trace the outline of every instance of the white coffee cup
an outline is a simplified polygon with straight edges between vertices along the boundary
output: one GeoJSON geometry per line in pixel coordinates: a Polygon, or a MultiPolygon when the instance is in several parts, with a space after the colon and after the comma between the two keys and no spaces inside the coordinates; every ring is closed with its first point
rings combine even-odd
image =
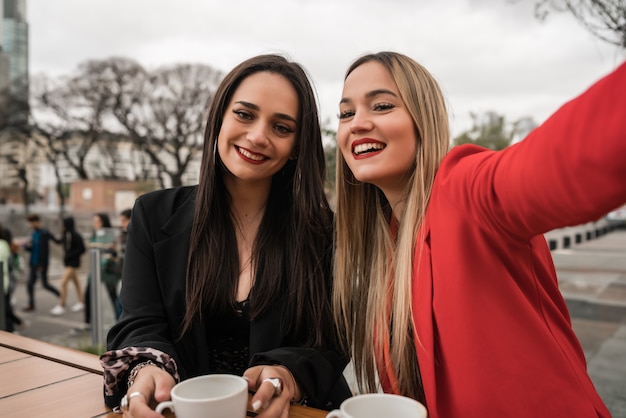
{"type": "Polygon", "coordinates": [[[427,410],[422,404],[410,398],[402,396],[390,394],[364,394],[354,396],[343,401],[339,409],[334,410],[327,414],[326,418],[378,418],[382,417],[405,418],[427,418],[427,410]]]}
{"type": "Polygon", "coordinates": [[[164,401],[157,405],[156,412],[162,414],[165,409],[169,409],[174,412],[177,418],[245,418],[248,399],[248,382],[240,376],[225,374],[214,374],[196,377],[185,380],[175,385],[171,392],[171,401],[164,401]]]}

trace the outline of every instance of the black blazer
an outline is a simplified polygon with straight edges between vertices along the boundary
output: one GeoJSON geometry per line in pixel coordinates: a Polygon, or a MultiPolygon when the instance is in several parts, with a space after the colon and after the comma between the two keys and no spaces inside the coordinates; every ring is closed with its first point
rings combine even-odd
{"type": "MultiPolygon", "coordinates": [[[[197,186],[151,192],[138,198],[133,209],[129,226],[120,298],[123,308],[123,313],[119,321],[109,331],[107,349],[112,350],[127,347],[151,347],[166,353],[175,360],[182,379],[210,373],[207,351],[207,335],[204,325],[195,326],[181,339],[177,338],[185,312],[185,279],[191,227],[197,186]]],[[[308,400],[309,405],[326,409],[333,408],[351,394],[342,373],[349,359],[337,351],[321,351],[292,344],[285,347],[290,338],[282,332],[280,325],[280,306],[276,306],[271,310],[251,323],[249,345],[250,365],[265,364],[282,364],[290,369],[308,400]]],[[[113,396],[104,396],[108,406],[116,406],[127,388],[123,387],[113,396]]]]}

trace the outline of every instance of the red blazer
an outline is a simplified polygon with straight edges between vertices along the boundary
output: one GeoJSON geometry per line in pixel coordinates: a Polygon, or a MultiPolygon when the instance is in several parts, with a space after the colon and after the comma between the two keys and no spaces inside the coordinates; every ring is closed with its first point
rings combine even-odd
{"type": "Polygon", "coordinates": [[[583,351],[572,329],[568,310],[560,292],[552,259],[543,234],[556,228],[593,221],[626,201],[626,63],[598,82],[581,96],[565,105],[523,141],[498,153],[471,145],[455,147],[445,158],[438,172],[423,227],[424,239],[417,242],[413,278],[413,312],[416,330],[416,347],[430,418],[465,417],[610,417],[588,376],[583,351]]]}

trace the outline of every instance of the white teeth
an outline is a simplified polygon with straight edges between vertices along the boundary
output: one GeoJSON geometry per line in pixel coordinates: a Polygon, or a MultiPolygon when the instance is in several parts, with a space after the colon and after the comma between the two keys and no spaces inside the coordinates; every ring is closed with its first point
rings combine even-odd
{"type": "Polygon", "coordinates": [[[354,154],[358,155],[364,153],[368,151],[372,151],[379,150],[384,148],[384,144],[378,143],[363,143],[365,144],[360,144],[354,147],[354,154]]]}
{"type": "Polygon", "coordinates": [[[238,147],[239,152],[243,155],[248,158],[256,161],[260,161],[264,159],[264,157],[260,155],[250,153],[250,152],[242,148],[238,147]]]}

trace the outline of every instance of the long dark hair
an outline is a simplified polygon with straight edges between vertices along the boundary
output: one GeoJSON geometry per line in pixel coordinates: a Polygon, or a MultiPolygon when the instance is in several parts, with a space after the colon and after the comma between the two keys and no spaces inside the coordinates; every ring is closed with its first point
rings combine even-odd
{"type": "MultiPolygon", "coordinates": [[[[100,220],[102,224],[102,228],[111,228],[112,226],[109,215],[107,213],[101,212],[99,213],[94,214],[94,217],[98,217],[100,220]]],[[[96,232],[94,229],[91,236],[95,236],[96,232]]]]}
{"type": "Polygon", "coordinates": [[[292,159],[273,177],[265,213],[252,249],[253,264],[256,268],[254,285],[250,293],[250,318],[254,319],[275,305],[280,296],[284,301],[285,310],[281,314],[283,328],[295,338],[314,346],[323,346],[332,321],[329,302],[332,241],[332,214],[324,193],[325,163],[316,100],[306,72],[300,65],[277,55],[261,55],[249,59],[236,66],[224,79],[218,88],[209,106],[200,176],[190,240],[186,293],[187,307],[182,329],[182,334],[205,314],[233,309],[239,274],[239,264],[236,239],[231,212],[230,197],[224,183],[224,170],[216,150],[216,141],[222,125],[224,113],[235,91],[245,78],[259,72],[268,72],[281,75],[291,83],[298,95],[299,105],[296,138],[292,159]]]}
{"type": "Polygon", "coordinates": [[[62,242],[64,248],[69,248],[71,245],[72,235],[75,231],[75,220],[73,216],[68,216],[63,219],[63,233],[61,238],[62,242]]]}

